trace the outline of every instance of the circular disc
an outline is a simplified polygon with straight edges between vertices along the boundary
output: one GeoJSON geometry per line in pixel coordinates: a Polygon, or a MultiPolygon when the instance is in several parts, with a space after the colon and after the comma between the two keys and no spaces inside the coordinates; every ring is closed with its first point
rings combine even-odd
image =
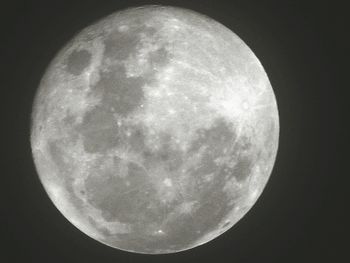
{"type": "Polygon", "coordinates": [[[70,222],[87,235],[114,248],[140,253],[158,254],[182,251],[210,241],[232,227],[253,205],[261,193],[271,173],[278,145],[279,127],[278,112],[274,94],[267,76],[260,62],[244,42],[225,26],[203,15],[188,10],[172,7],[147,6],[117,12],[84,29],[59,52],[46,71],[35,99],[32,117],[31,143],[36,166],[42,183],[53,203],[70,222]]]}

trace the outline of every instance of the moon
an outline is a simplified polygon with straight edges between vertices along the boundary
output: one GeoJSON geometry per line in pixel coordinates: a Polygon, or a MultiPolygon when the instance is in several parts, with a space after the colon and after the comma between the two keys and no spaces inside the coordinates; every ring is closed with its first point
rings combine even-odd
{"type": "Polygon", "coordinates": [[[77,228],[94,239],[111,247],[136,253],[153,254],[173,253],[193,248],[216,238],[237,223],[254,204],[262,192],[271,174],[277,153],[279,133],[279,118],[275,96],[267,75],[259,60],[245,43],[234,33],[223,25],[204,15],[181,8],[158,6],[144,6],[116,12],[84,29],[63,47],[48,67],[42,79],[33,104],[31,134],[31,143],[33,156],[40,180],[54,205],[77,228]]]}

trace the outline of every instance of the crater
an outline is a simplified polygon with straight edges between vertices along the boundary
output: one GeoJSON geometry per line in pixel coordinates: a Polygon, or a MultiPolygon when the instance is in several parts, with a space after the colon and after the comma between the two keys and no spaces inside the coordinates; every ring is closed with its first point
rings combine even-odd
{"type": "Polygon", "coordinates": [[[85,50],[74,50],[69,56],[68,55],[66,67],[68,72],[74,75],[79,75],[83,72],[85,68],[89,66],[91,59],[91,54],[89,51],[85,50]]]}

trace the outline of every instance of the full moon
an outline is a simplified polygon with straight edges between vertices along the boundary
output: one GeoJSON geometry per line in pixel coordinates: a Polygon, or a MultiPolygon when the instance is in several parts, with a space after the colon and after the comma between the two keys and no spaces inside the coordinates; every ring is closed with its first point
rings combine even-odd
{"type": "Polygon", "coordinates": [[[84,29],[63,47],[52,61],[42,79],[33,104],[31,135],[32,151],[39,177],[49,197],[60,212],[75,226],[84,233],[103,244],[130,252],[152,254],[174,253],[201,245],[219,236],[239,221],[254,204],[262,192],[272,171],[278,146],[279,130],[278,110],[273,90],[264,69],[250,48],[234,33],[223,25],[206,16],[181,8],[156,6],[145,6],[116,12],[84,29]]]}

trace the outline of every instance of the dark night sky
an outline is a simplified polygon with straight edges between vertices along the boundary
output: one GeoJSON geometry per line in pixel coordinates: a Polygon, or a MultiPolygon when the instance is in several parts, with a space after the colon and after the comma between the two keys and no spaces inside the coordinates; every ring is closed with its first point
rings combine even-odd
{"type": "Polygon", "coordinates": [[[347,96],[340,94],[350,88],[346,79],[345,55],[350,52],[342,46],[344,39],[349,33],[349,24],[345,16],[346,8],[337,1],[248,1],[216,1],[212,0],[190,1],[123,1],[119,0],[49,1],[1,1],[0,66],[1,77],[6,81],[1,81],[1,112],[5,114],[5,123],[2,129],[5,153],[1,184],[3,197],[1,201],[1,243],[0,261],[5,263],[30,262],[85,262],[247,262],[338,262],[342,260],[349,245],[346,216],[350,205],[346,201],[349,192],[346,180],[350,173],[342,166],[349,155],[345,150],[348,106],[341,109],[343,100],[347,96]],[[207,15],[224,24],[240,36],[254,52],[263,64],[273,86],[279,107],[281,129],[279,150],[273,173],[264,192],[252,210],[236,225],[220,237],[202,246],[181,253],[156,256],[139,255],[113,249],[99,243],[85,235],[68,222],[51,203],[40,183],[36,173],[31,155],[29,136],[30,113],[34,94],[46,67],[55,54],[75,33],[96,20],[119,9],[146,4],[160,4],[186,7],[207,15]]]}

